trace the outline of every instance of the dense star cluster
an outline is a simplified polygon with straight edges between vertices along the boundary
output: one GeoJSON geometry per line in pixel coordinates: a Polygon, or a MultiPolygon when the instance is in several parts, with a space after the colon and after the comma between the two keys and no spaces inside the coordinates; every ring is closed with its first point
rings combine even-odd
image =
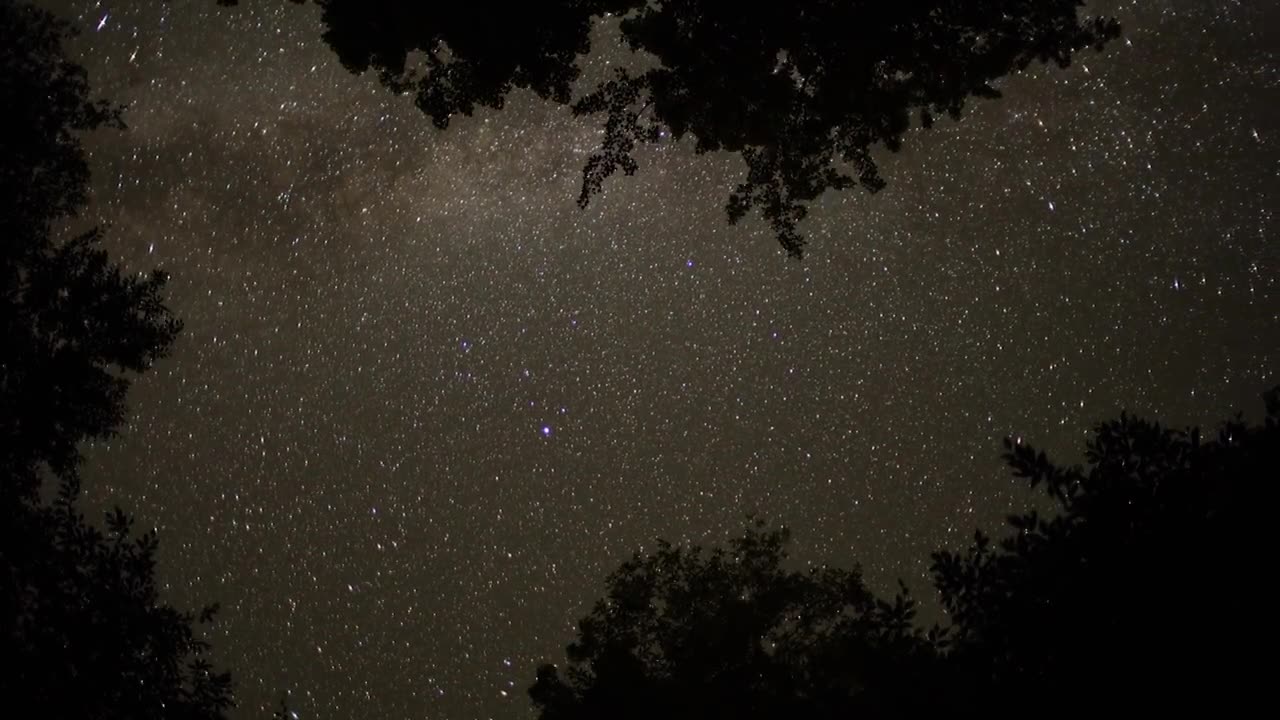
{"type": "MultiPolygon", "coordinates": [[[[1091,12],[1116,14],[1125,34],[1101,53],[1084,52],[1069,69],[1035,67],[998,84],[1005,98],[972,102],[963,120],[908,132],[902,152],[877,156],[885,191],[827,193],[810,208],[805,260],[790,260],[758,217],[727,225],[723,200],[742,174],[742,161],[671,141],[640,149],[636,176],[612,178],[586,209],[577,207],[583,162],[600,143],[598,123],[523,92],[440,131],[406,99],[346,70],[322,40],[318,10],[282,2],[44,0],[84,31],[73,48],[99,94],[127,104],[127,130],[89,137],[95,197],[82,222],[107,222],[106,247],[132,270],[166,269],[169,304],[186,325],[172,355],[134,385],[126,432],[86,451],[84,494],[93,505],[122,504],[160,532],[162,575],[175,604],[222,603],[213,638],[218,659],[237,673],[238,718],[265,718],[284,692],[300,718],[525,718],[536,664],[556,660],[610,570],[655,538],[716,542],[740,530],[748,512],[793,528],[797,563],[861,563],[876,589],[902,578],[928,602],[928,552],[954,546],[1030,501],[998,458],[1004,437],[1027,438],[1070,462],[1092,422],[1127,410],[1189,425],[1256,409],[1280,361],[1280,253],[1276,240],[1280,8],[1274,3],[1155,0],[1098,4],[1091,12]]],[[[613,57],[592,56],[585,76],[605,77],[613,57]]]]}

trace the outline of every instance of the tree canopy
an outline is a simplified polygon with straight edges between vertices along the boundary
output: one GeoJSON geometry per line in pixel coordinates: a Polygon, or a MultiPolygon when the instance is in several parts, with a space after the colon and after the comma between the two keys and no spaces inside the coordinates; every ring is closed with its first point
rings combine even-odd
{"type": "Polygon", "coordinates": [[[0,673],[0,694],[9,709],[25,708],[48,718],[98,718],[104,720],[222,720],[232,703],[230,674],[212,667],[209,643],[198,634],[198,627],[213,621],[217,606],[207,607],[198,614],[181,611],[161,601],[154,574],[158,541],[154,533],[133,534],[133,520],[118,509],[107,516],[105,533],[92,525],[75,507],[79,485],[75,479],[63,480],[57,500],[49,504],[0,501],[0,655],[6,670],[0,673]]]}
{"type": "Polygon", "coordinates": [[[1264,563],[1263,495],[1280,474],[1280,387],[1266,395],[1267,416],[1260,427],[1230,419],[1212,439],[1126,416],[1098,425],[1086,446],[1088,469],[1055,465],[1030,446],[1010,440],[1005,457],[1016,478],[1046,491],[1058,510],[1049,518],[1032,511],[1009,517],[1009,532],[996,544],[980,530],[968,550],[935,552],[931,572],[950,622],[927,633],[913,623],[914,606],[904,588],[891,602],[876,598],[863,584],[858,571],[823,567],[806,572],[784,570],[786,532],[755,524],[725,549],[682,548],[661,542],[653,553],[632,557],[608,578],[608,593],[581,622],[564,670],[544,664],[529,692],[542,720],[678,717],[895,717],[928,711],[978,715],[1052,706],[1054,716],[1101,708],[1242,708],[1266,686],[1254,655],[1264,563]]]}
{"type": "Polygon", "coordinates": [[[87,521],[75,507],[80,491],[78,442],[111,435],[125,419],[124,397],[132,374],[143,372],[169,348],[181,326],[163,303],[164,274],[131,275],[112,262],[99,244],[98,228],[60,240],[64,225],[88,200],[89,169],[79,138],[81,132],[122,126],[119,107],[91,97],[85,70],[65,57],[61,43],[72,34],[71,26],[23,2],[0,2],[0,100],[9,121],[0,136],[0,392],[0,668],[0,694],[6,710],[26,716],[144,720],[220,720],[231,703],[230,677],[212,667],[196,627],[213,619],[213,607],[195,616],[162,603],[154,576],[157,541],[154,533],[133,534],[131,519],[118,509],[107,517],[105,532],[87,521]],[[53,500],[41,485],[51,470],[58,486],[53,500]]]}
{"type": "Polygon", "coordinates": [[[874,193],[886,185],[872,156],[875,146],[897,151],[914,118],[928,128],[939,114],[959,118],[970,97],[998,98],[994,82],[1035,62],[1068,65],[1079,50],[1102,47],[1120,33],[1115,19],[1080,16],[1084,0],[993,0],[741,2],[726,0],[553,0],[535,3],[314,0],[323,9],[324,38],[350,72],[375,71],[381,83],[397,93],[407,93],[438,128],[446,128],[455,114],[470,115],[479,107],[501,109],[512,90],[523,89],[602,120],[603,142],[585,163],[579,204],[585,206],[619,170],[630,176],[639,169],[633,152],[642,144],[691,137],[698,153],[722,150],[739,154],[746,163],[746,176],[730,193],[726,208],[731,223],[756,210],[769,223],[786,253],[799,258],[806,243],[797,228],[811,203],[825,192],[860,186],[874,193]],[[582,58],[591,51],[591,24],[604,16],[620,17],[618,50],[615,74],[576,99],[572,94],[582,58]]]}
{"type": "Polygon", "coordinates": [[[8,121],[0,139],[0,337],[0,467],[8,490],[28,494],[36,491],[41,466],[63,475],[72,472],[79,458],[77,444],[84,439],[109,437],[123,421],[131,374],[142,372],[168,351],[181,326],[163,302],[164,273],[134,274],[123,271],[99,246],[103,231],[98,227],[63,238],[66,223],[88,201],[89,171],[79,134],[103,128],[124,128],[119,107],[91,96],[85,70],[64,56],[62,42],[74,33],[70,25],[23,2],[0,3],[0,95],[8,121]]]}
{"type": "Polygon", "coordinates": [[[542,666],[530,693],[544,720],[571,720],[591,718],[833,717],[853,707],[865,710],[882,702],[901,707],[909,698],[905,689],[930,647],[928,638],[913,627],[914,604],[905,590],[891,601],[880,600],[865,588],[858,569],[815,568],[807,572],[785,570],[787,532],[757,524],[725,549],[679,548],[663,542],[650,556],[635,555],[608,578],[608,594],[579,625],[578,639],[568,647],[569,665],[563,674],[553,665],[542,666]]]}
{"type": "Polygon", "coordinates": [[[1262,686],[1253,654],[1265,565],[1266,496],[1280,475],[1280,390],[1266,393],[1266,417],[1261,426],[1250,426],[1237,416],[1206,439],[1196,430],[1174,430],[1125,415],[1097,426],[1086,448],[1087,468],[1059,466],[1031,447],[1009,440],[1005,457],[1017,477],[1044,491],[1057,508],[1052,517],[1029,511],[1008,518],[1012,532],[995,544],[980,531],[965,553],[942,551],[933,555],[933,579],[954,626],[949,650],[962,679],[953,689],[967,694],[975,712],[1052,697],[1063,712],[1099,707],[1121,701],[1152,707],[1214,706],[1218,712],[1237,705],[1262,686]]]}

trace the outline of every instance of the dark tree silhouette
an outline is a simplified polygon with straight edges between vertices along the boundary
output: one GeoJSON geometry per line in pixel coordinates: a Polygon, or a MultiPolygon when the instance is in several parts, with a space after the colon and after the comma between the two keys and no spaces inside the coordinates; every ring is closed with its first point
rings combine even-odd
{"type": "Polygon", "coordinates": [[[1266,394],[1266,419],[1257,427],[1231,419],[1207,442],[1197,430],[1175,431],[1127,416],[1098,425],[1087,447],[1088,469],[1059,467],[1029,446],[1010,440],[1005,458],[1017,477],[1045,490],[1058,509],[1050,519],[1033,512],[1009,517],[1012,533],[995,545],[981,531],[965,553],[934,553],[932,574],[952,626],[924,633],[913,625],[914,607],[904,588],[893,602],[878,601],[863,585],[857,572],[826,568],[805,573],[784,570],[786,533],[755,526],[726,550],[685,550],[662,542],[650,556],[637,555],[609,576],[608,594],[581,623],[565,670],[542,665],[529,692],[542,720],[741,717],[752,718],[916,717],[926,712],[1005,717],[1019,711],[1064,718],[1098,710],[1186,711],[1252,710],[1267,686],[1262,608],[1270,555],[1266,519],[1274,483],[1280,479],[1280,387],[1266,394]]]}
{"type": "Polygon", "coordinates": [[[1268,562],[1270,496],[1280,475],[1280,387],[1267,393],[1264,425],[1249,427],[1239,417],[1224,424],[1215,438],[1205,441],[1197,430],[1175,431],[1128,416],[1098,425],[1087,447],[1088,469],[1060,467],[1029,446],[1008,441],[1006,458],[1018,477],[1044,489],[1059,511],[1049,519],[1031,511],[1008,519],[1014,532],[995,545],[981,532],[965,553],[939,552],[934,555],[934,579],[954,624],[950,658],[956,673],[950,690],[975,712],[1052,700],[1062,713],[1122,705],[1167,709],[1214,708],[1216,714],[1243,707],[1266,686],[1256,653],[1262,638],[1258,626],[1268,562]]]}
{"type": "Polygon", "coordinates": [[[129,374],[145,371],[171,344],[180,327],[161,300],[164,275],[126,276],[97,245],[101,232],[94,229],[61,242],[54,236],[88,199],[89,170],[77,134],[104,127],[122,127],[119,108],[90,97],[86,72],[63,55],[62,45],[72,28],[48,13],[19,2],[0,2],[0,100],[8,121],[0,135],[0,399],[0,669],[0,697],[5,713],[58,719],[207,720],[222,719],[231,702],[229,676],[213,670],[205,656],[209,645],[195,634],[196,624],[212,620],[213,607],[194,617],[161,602],[154,577],[157,542],[153,533],[132,536],[130,519],[118,510],[108,516],[104,534],[74,508],[80,490],[78,441],[110,435],[123,420],[129,374]],[[42,492],[42,480],[51,470],[59,485],[56,493],[42,492]]]}
{"type": "Polygon", "coordinates": [[[90,95],[85,69],[65,58],[61,42],[72,34],[71,26],[46,12],[19,2],[0,3],[0,95],[7,121],[0,138],[0,338],[0,471],[6,491],[28,496],[38,489],[41,463],[60,475],[73,472],[79,457],[77,445],[82,439],[109,437],[125,417],[124,399],[132,373],[142,372],[167,351],[181,327],[162,302],[165,275],[158,270],[144,276],[123,273],[98,246],[102,230],[92,229],[64,240],[57,239],[68,219],[87,201],[89,174],[78,133],[102,128],[121,127],[120,108],[90,95]]]}
{"type": "Polygon", "coordinates": [[[398,93],[412,93],[419,108],[443,129],[455,114],[469,115],[479,106],[501,109],[509,92],[519,87],[572,107],[577,115],[603,115],[603,146],[586,161],[580,204],[585,206],[618,169],[629,176],[639,168],[632,154],[639,144],[692,135],[697,153],[722,150],[740,154],[747,164],[746,178],[731,193],[726,209],[731,223],[758,209],[790,256],[801,256],[805,242],[796,228],[811,203],[826,191],[860,186],[874,193],[885,185],[871,153],[877,144],[896,152],[916,116],[925,128],[943,113],[957,119],[970,97],[999,97],[992,82],[1036,62],[1067,65],[1079,49],[1102,46],[1120,33],[1114,19],[1079,17],[1084,0],[859,1],[745,2],[730,0],[550,0],[534,3],[485,2],[437,3],[412,0],[314,0],[323,9],[324,38],[351,72],[376,71],[382,84],[398,93]],[[579,77],[578,58],[589,51],[591,21],[606,14],[621,16],[620,37],[627,48],[645,58],[572,102],[571,85],[579,77]]]}
{"type": "Polygon", "coordinates": [[[575,720],[591,718],[822,718],[884,706],[907,707],[912,703],[905,691],[927,667],[932,656],[930,640],[913,628],[914,604],[904,590],[892,601],[879,600],[864,587],[858,570],[819,568],[806,572],[785,570],[787,532],[756,524],[724,549],[681,548],[662,542],[651,555],[632,557],[608,578],[609,593],[579,625],[578,639],[568,647],[569,665],[563,673],[551,664],[541,667],[529,692],[543,720],[575,720]]]}
{"type": "Polygon", "coordinates": [[[221,720],[232,703],[230,675],[215,670],[207,657],[210,644],[196,635],[196,626],[212,621],[216,607],[208,607],[197,616],[177,610],[160,601],[154,575],[157,540],[154,534],[131,535],[132,520],[118,510],[108,516],[105,534],[94,527],[74,508],[78,485],[74,478],[63,480],[58,498],[49,504],[7,500],[0,503],[0,662],[6,669],[0,673],[0,695],[7,709],[29,708],[32,716],[61,719],[94,718],[104,720],[221,720]]]}

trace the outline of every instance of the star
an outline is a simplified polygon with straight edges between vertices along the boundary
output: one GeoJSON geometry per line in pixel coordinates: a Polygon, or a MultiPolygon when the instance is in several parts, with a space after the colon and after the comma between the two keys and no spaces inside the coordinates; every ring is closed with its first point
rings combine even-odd
{"type": "MultiPolygon", "coordinates": [[[[51,10],[100,30],[76,41],[95,91],[127,106],[127,131],[86,136],[95,191],[82,220],[107,226],[103,247],[133,273],[160,266],[172,276],[167,299],[186,326],[173,351],[131,390],[127,431],[91,447],[83,472],[90,515],[118,504],[159,529],[161,576],[183,608],[221,602],[213,652],[236,676],[238,720],[270,716],[284,688],[303,717],[524,717],[537,663],[562,661],[576,621],[622,558],[662,537],[717,542],[739,530],[747,512],[789,525],[800,544],[796,560],[863,566],[874,590],[892,592],[898,578],[927,595],[929,552],[963,543],[1027,501],[998,458],[1006,435],[1070,462],[1091,425],[1126,410],[1183,424],[1215,422],[1274,382],[1280,282],[1275,260],[1275,154],[1259,135],[1274,119],[1268,40],[1276,3],[1112,2],[1129,39],[1068,68],[1034,66],[1000,82],[1001,99],[973,101],[960,119],[909,133],[900,152],[879,152],[886,190],[826,193],[809,208],[805,261],[784,258],[771,229],[754,215],[729,226],[724,206],[744,167],[731,153],[697,153],[688,137],[645,150],[636,176],[612,178],[586,211],[576,206],[582,164],[599,143],[598,125],[524,91],[438,131],[412,103],[346,71],[322,39],[320,16],[285,3],[119,3],[107,14],[95,0],[46,0],[51,10]]],[[[583,70],[604,77],[622,58],[599,54],[583,70]]]]}

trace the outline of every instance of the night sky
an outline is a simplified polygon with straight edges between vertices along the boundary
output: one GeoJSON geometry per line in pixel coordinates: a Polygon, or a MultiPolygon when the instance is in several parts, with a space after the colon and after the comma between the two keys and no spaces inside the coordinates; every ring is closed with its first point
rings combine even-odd
{"type": "Polygon", "coordinates": [[[887,190],[824,195],[802,228],[811,242],[804,262],[789,261],[758,217],[729,227],[722,208],[744,165],[734,155],[695,156],[687,143],[645,150],[638,176],[613,178],[585,212],[576,207],[583,162],[598,140],[597,124],[524,94],[440,132],[406,100],[344,70],[322,39],[316,8],[259,0],[226,10],[211,0],[51,0],[41,3],[84,27],[75,47],[98,93],[129,104],[128,131],[90,138],[95,196],[84,220],[109,223],[108,249],[130,268],[170,270],[169,304],[187,324],[173,354],[133,387],[129,429],[88,453],[85,487],[91,507],[120,504],[160,531],[162,576],[175,603],[190,607],[221,601],[215,656],[238,676],[239,718],[262,718],[286,689],[301,718],[526,718],[535,664],[558,658],[610,569],[655,538],[717,543],[742,528],[747,512],[793,527],[797,562],[862,563],[871,585],[885,591],[901,576],[928,602],[928,552],[962,543],[1033,497],[1008,477],[999,458],[1001,439],[1014,434],[1076,462],[1088,427],[1125,409],[1183,425],[1260,412],[1259,392],[1280,381],[1280,252],[1276,242],[1280,157],[1280,3],[1147,0],[1115,6],[1126,35],[1101,55],[1087,50],[1070,70],[1041,69],[1003,81],[1004,99],[974,103],[963,121],[909,134],[901,154],[880,154],[887,190]]]}

